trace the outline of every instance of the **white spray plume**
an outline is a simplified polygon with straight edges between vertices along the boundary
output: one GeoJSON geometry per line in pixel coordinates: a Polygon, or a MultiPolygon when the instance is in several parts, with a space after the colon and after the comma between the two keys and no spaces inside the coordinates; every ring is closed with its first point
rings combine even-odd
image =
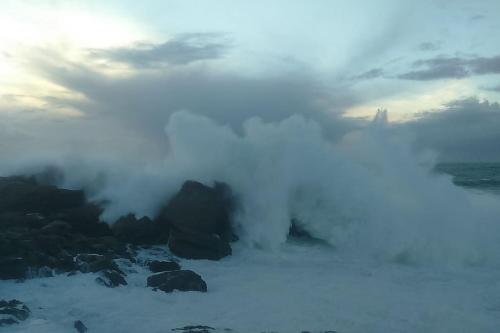
{"type": "Polygon", "coordinates": [[[479,197],[453,185],[450,177],[434,175],[431,171],[432,163],[414,154],[407,139],[391,135],[386,111],[380,111],[372,125],[363,131],[349,133],[342,141],[334,143],[324,138],[320,124],[297,115],[276,123],[265,123],[257,118],[246,120],[242,133],[238,134],[230,127],[218,125],[211,119],[184,111],[172,114],[165,129],[169,146],[166,159],[138,161],[136,156],[106,158],[78,160],[60,162],[66,174],[65,185],[69,187],[86,187],[93,199],[110,201],[102,219],[112,222],[121,215],[131,212],[141,215],[154,216],[161,205],[179,189],[184,180],[191,179],[210,185],[215,181],[222,181],[230,185],[239,200],[239,209],[234,217],[234,222],[242,242],[265,249],[278,249],[286,240],[292,217],[310,234],[335,246],[339,253],[360,257],[375,257],[403,262],[434,262],[440,264],[452,262],[477,263],[498,258],[500,239],[498,218],[500,211],[497,198],[486,196],[479,197]]]}

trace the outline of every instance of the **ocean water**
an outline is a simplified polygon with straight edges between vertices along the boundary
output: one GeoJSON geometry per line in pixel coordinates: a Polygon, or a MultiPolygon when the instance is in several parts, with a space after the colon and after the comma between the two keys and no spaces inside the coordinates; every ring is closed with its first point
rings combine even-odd
{"type": "Polygon", "coordinates": [[[496,194],[500,194],[500,163],[444,163],[436,165],[436,172],[445,173],[453,176],[453,183],[459,186],[471,189],[488,192],[496,194]]]}

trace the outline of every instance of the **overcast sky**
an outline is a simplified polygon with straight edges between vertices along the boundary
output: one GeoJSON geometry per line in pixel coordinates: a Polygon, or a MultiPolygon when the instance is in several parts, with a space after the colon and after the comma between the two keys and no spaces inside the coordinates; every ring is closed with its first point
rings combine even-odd
{"type": "Polygon", "coordinates": [[[500,100],[500,6],[499,0],[457,1],[352,0],[348,1],[240,1],[230,0],[208,1],[173,0],[143,1],[121,0],[97,1],[26,1],[2,0],[0,8],[0,152],[12,151],[12,142],[51,147],[64,136],[64,144],[70,144],[74,130],[85,131],[87,141],[97,140],[98,133],[106,132],[106,140],[123,137],[124,133],[136,133],[139,141],[154,142],[162,135],[162,129],[171,113],[183,109],[210,116],[218,121],[238,128],[245,119],[258,116],[267,121],[281,120],[294,113],[304,114],[324,124],[327,136],[335,139],[363,124],[362,120],[371,118],[378,107],[388,108],[390,120],[400,129],[414,133],[419,146],[437,150],[443,160],[500,160],[500,110],[496,102],[500,100]]]}

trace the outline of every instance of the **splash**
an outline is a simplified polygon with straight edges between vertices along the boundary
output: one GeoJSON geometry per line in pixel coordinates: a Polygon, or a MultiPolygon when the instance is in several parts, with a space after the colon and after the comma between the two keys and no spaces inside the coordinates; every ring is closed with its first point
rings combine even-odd
{"type": "Polygon", "coordinates": [[[304,230],[334,246],[340,254],[361,258],[366,257],[409,263],[481,263],[498,258],[500,207],[496,198],[475,195],[453,185],[450,178],[431,173],[432,160],[413,153],[410,140],[392,132],[387,121],[387,111],[378,112],[372,124],[364,130],[350,133],[339,142],[331,142],[325,138],[321,125],[296,114],[280,122],[266,123],[256,117],[244,123],[242,133],[236,133],[231,127],[219,125],[209,118],[183,111],[172,114],[165,128],[169,150],[164,160],[136,161],[127,160],[85,159],[85,162],[61,163],[66,172],[64,182],[69,187],[85,187],[94,200],[106,200],[109,204],[102,218],[112,222],[120,215],[132,212],[142,215],[154,216],[162,203],[176,191],[184,180],[193,179],[209,184],[217,180],[229,183],[239,200],[239,208],[232,220],[243,243],[267,250],[278,250],[286,242],[291,219],[296,220],[304,230]]]}

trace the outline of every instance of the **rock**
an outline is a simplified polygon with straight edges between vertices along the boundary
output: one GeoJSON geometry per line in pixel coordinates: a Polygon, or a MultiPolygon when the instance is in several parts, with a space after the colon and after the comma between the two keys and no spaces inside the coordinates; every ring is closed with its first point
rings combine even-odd
{"type": "Polygon", "coordinates": [[[148,266],[150,270],[154,273],[179,270],[181,268],[179,264],[173,261],[161,261],[155,260],[147,263],[148,266]]]}
{"type": "Polygon", "coordinates": [[[125,279],[120,273],[120,272],[113,270],[105,270],[101,272],[101,276],[96,278],[95,280],[96,282],[109,288],[112,288],[117,287],[121,285],[126,285],[128,284],[125,279]]]}
{"type": "Polygon", "coordinates": [[[178,193],[170,200],[168,204],[162,211],[157,220],[159,224],[168,223],[172,227],[181,230],[188,230],[204,234],[216,234],[228,242],[231,238],[231,234],[230,215],[232,207],[231,196],[231,192],[228,186],[221,183],[216,183],[214,188],[209,187],[194,181],[186,181],[178,193]]]}
{"type": "Polygon", "coordinates": [[[152,220],[147,217],[137,219],[134,214],[128,214],[127,216],[123,216],[114,223],[112,227],[112,230],[116,238],[123,242],[134,244],[134,245],[159,244],[168,240],[168,233],[162,232],[152,220]]]}
{"type": "Polygon", "coordinates": [[[228,242],[221,239],[218,235],[214,234],[210,235],[199,233],[184,231],[179,231],[172,228],[168,244],[170,250],[176,255],[183,258],[192,259],[201,259],[218,260],[226,256],[231,255],[232,250],[228,242]]]}
{"type": "Polygon", "coordinates": [[[74,322],[74,327],[79,333],[83,333],[87,331],[88,330],[86,326],[85,326],[81,320],[78,320],[74,322]]]}
{"type": "Polygon", "coordinates": [[[23,321],[27,319],[30,315],[30,311],[28,307],[23,303],[17,300],[9,300],[11,301],[0,300],[0,327],[3,326],[19,323],[19,321],[23,321]]]}
{"type": "Polygon", "coordinates": [[[29,213],[31,212],[44,213],[76,207],[83,205],[85,201],[85,197],[83,191],[60,189],[54,186],[48,185],[42,185],[38,184],[32,179],[21,177],[0,177],[0,211],[22,212],[29,213]]]}
{"type": "Polygon", "coordinates": [[[207,286],[205,282],[201,277],[201,276],[190,270],[179,270],[177,271],[165,272],[153,275],[147,278],[147,287],[153,287],[155,291],[157,289],[161,290],[165,292],[171,292],[175,290],[184,291],[194,291],[207,292],[207,286]]]}
{"type": "Polygon", "coordinates": [[[93,254],[80,254],[75,257],[75,261],[77,269],[84,273],[97,272],[105,270],[110,270],[119,272],[123,274],[120,270],[117,264],[111,259],[103,255],[93,254]]]}
{"type": "Polygon", "coordinates": [[[209,326],[199,325],[191,325],[189,326],[184,326],[186,327],[172,329],[172,331],[179,331],[182,333],[212,333],[209,331],[215,331],[215,328],[209,326]]]}
{"type": "Polygon", "coordinates": [[[16,257],[13,258],[11,257],[1,258],[0,256],[0,279],[22,279],[26,278],[29,265],[27,261],[24,258],[16,257]]]}
{"type": "Polygon", "coordinates": [[[61,235],[65,235],[67,234],[71,231],[72,227],[69,223],[64,221],[56,220],[44,226],[40,229],[42,233],[49,234],[61,235]]]}
{"type": "Polygon", "coordinates": [[[233,208],[233,202],[231,192],[228,186],[217,182],[213,188],[194,181],[186,181],[179,192],[170,200],[157,219],[158,225],[168,225],[170,229],[168,244],[172,252],[181,257],[195,259],[208,259],[217,260],[232,253],[229,243],[233,237],[230,222],[230,215],[233,208]]]}

